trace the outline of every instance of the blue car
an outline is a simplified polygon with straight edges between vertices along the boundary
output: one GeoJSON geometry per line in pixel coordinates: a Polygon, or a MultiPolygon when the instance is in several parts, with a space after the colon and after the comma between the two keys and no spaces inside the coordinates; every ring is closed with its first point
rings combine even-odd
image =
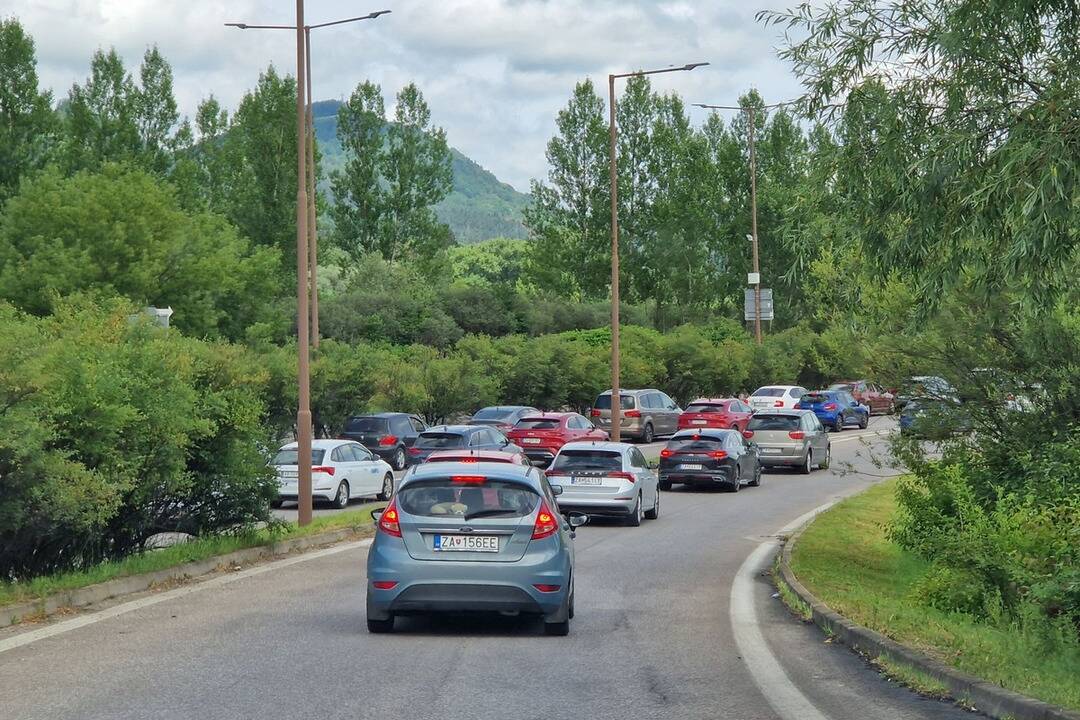
{"type": "Polygon", "coordinates": [[[854,424],[863,429],[867,427],[870,415],[869,408],[862,405],[852,396],[850,392],[837,390],[820,390],[805,394],[795,406],[798,409],[812,410],[822,424],[836,432],[842,431],[845,426],[854,424]]]}
{"type": "Polygon", "coordinates": [[[587,523],[588,517],[579,513],[559,514],[556,498],[562,491],[550,486],[543,472],[535,467],[500,463],[446,463],[419,465],[405,477],[387,508],[372,513],[378,528],[367,559],[367,629],[374,633],[391,632],[397,615],[449,612],[501,612],[543,616],[546,634],[567,636],[574,611],[574,529],[587,523]]]}

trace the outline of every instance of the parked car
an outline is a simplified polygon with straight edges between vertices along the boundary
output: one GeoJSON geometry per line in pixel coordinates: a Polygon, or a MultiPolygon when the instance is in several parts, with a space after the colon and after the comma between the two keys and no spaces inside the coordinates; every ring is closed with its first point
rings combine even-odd
{"type": "Polygon", "coordinates": [[[532,463],[543,466],[549,465],[561,447],[568,442],[583,440],[608,440],[608,432],[597,428],[586,418],[576,413],[537,413],[523,417],[507,435],[508,439],[523,449],[525,454],[532,463]]]}
{"type": "Polygon", "coordinates": [[[831,462],[831,441],[822,423],[812,411],[800,409],[768,409],[756,412],[743,436],[757,445],[760,463],[764,466],[787,466],[796,467],[804,474],[809,474],[815,466],[822,469],[828,468],[831,462]]]}
{"type": "Polygon", "coordinates": [[[490,406],[477,411],[466,424],[473,425],[485,425],[494,427],[505,433],[512,429],[521,418],[540,412],[535,408],[528,406],[490,406]]]}
{"type": "Polygon", "coordinates": [[[408,462],[410,466],[422,463],[434,452],[444,450],[493,450],[514,453],[523,453],[522,448],[512,444],[497,428],[480,425],[474,426],[466,425],[442,425],[429,428],[420,434],[413,446],[408,451],[408,462]]]}
{"type": "Polygon", "coordinates": [[[755,410],[770,408],[781,408],[792,409],[802,396],[808,392],[806,388],[799,386],[783,385],[761,387],[754,391],[749,398],[749,405],[755,410]]]}
{"type": "Polygon", "coordinates": [[[844,380],[830,385],[828,389],[848,392],[861,404],[867,406],[871,414],[891,414],[895,412],[896,406],[894,394],[886,390],[881,385],[864,380],[844,380]]]}
{"type": "Polygon", "coordinates": [[[679,483],[689,485],[723,485],[735,493],[744,485],[757,486],[761,484],[761,467],[756,446],[748,442],[740,430],[705,428],[701,429],[681,430],[672,437],[660,454],[659,481],[661,491],[670,490],[673,484],[679,483]]]}
{"type": "Polygon", "coordinates": [[[361,443],[369,450],[388,462],[394,470],[402,470],[406,467],[408,450],[412,447],[420,433],[427,429],[426,423],[417,416],[403,413],[384,412],[375,414],[351,416],[345,422],[342,437],[361,443]]]}
{"type": "Polygon", "coordinates": [[[660,494],[657,475],[648,465],[640,450],[626,443],[600,442],[571,442],[563,446],[547,471],[547,476],[553,487],[562,488],[557,498],[560,509],[565,512],[574,511],[588,514],[624,518],[630,526],[639,526],[643,518],[657,519],[660,508],[660,494]]]}
{"type": "Polygon", "coordinates": [[[927,440],[942,440],[957,434],[971,432],[972,423],[968,408],[958,400],[922,398],[914,398],[905,403],[899,415],[899,428],[901,435],[927,440]]]}
{"type": "Polygon", "coordinates": [[[567,636],[574,611],[574,530],[589,519],[577,513],[562,517],[557,508],[556,491],[537,468],[506,463],[429,463],[412,469],[385,510],[372,512],[377,530],[367,559],[367,627],[371,633],[391,632],[397,615],[450,611],[518,612],[543,616],[546,634],[567,636]]]}
{"type": "Polygon", "coordinates": [[[937,376],[914,376],[907,380],[895,395],[895,401],[897,409],[902,409],[908,402],[914,399],[924,399],[935,401],[959,402],[959,395],[956,389],[946,380],[937,376]]]}
{"type": "MultiPolygon", "coordinates": [[[[629,390],[620,390],[620,438],[639,440],[644,443],[651,443],[657,435],[670,435],[678,429],[678,418],[682,411],[674,400],[661,391],[653,389],[643,389],[629,390]]],[[[591,414],[598,427],[604,430],[611,430],[611,390],[599,395],[592,409],[591,414]]]]}
{"type": "MultiPolygon", "coordinates": [[[[362,497],[374,497],[380,500],[387,500],[393,494],[394,480],[391,467],[358,443],[347,440],[314,440],[312,444],[312,495],[315,500],[331,503],[334,507],[344,508],[351,499],[362,497]]],[[[294,442],[282,446],[270,463],[276,471],[279,487],[278,499],[272,503],[277,508],[285,501],[296,501],[298,497],[298,445],[294,442]]]]}
{"type": "Polygon", "coordinates": [[[679,417],[678,425],[679,429],[706,428],[732,428],[741,431],[746,429],[748,422],[754,411],[750,406],[736,398],[727,398],[719,399],[701,398],[690,403],[679,417]]]}
{"type": "Polygon", "coordinates": [[[869,423],[870,412],[868,408],[857,400],[849,392],[836,390],[822,390],[808,393],[795,405],[796,409],[802,409],[811,410],[823,424],[836,432],[841,432],[846,425],[856,424],[860,429],[865,429],[869,423]]]}
{"type": "Polygon", "coordinates": [[[450,450],[433,452],[426,459],[425,463],[442,462],[477,463],[484,462],[507,463],[522,465],[530,465],[528,458],[522,453],[488,450],[450,450]]]}

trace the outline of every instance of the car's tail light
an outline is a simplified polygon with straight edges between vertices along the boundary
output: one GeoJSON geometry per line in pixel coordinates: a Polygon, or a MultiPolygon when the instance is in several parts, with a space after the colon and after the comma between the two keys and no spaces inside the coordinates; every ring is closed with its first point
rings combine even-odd
{"type": "Polygon", "coordinates": [[[774,407],[781,408],[785,405],[784,404],[782,400],[777,400],[775,401],[774,402],[774,407]]]}
{"type": "Polygon", "coordinates": [[[561,589],[561,585],[547,584],[533,584],[533,587],[539,591],[545,593],[552,593],[557,592],[561,589]]]}
{"type": "Polygon", "coordinates": [[[826,403],[823,407],[824,410],[830,412],[837,410],[837,404],[830,402],[831,403],[826,403]]]}
{"type": "Polygon", "coordinates": [[[795,409],[803,409],[802,406],[801,402],[797,402],[793,407],[795,409]]]}
{"type": "Polygon", "coordinates": [[[555,515],[549,509],[546,502],[542,500],[540,506],[534,526],[532,537],[533,540],[539,540],[550,536],[557,532],[558,528],[558,521],[555,515]]]}
{"type": "Polygon", "coordinates": [[[398,581],[374,581],[372,584],[375,589],[384,590],[389,590],[394,588],[398,585],[398,581]]]}
{"type": "Polygon", "coordinates": [[[675,454],[673,450],[665,448],[660,451],[660,457],[665,458],[670,458],[675,454]]]}
{"type": "Polygon", "coordinates": [[[593,409],[590,414],[591,417],[601,417],[601,411],[597,409],[593,409]]]}
{"type": "Polygon", "coordinates": [[[629,410],[622,414],[629,418],[640,418],[642,413],[638,410],[629,410]]]}
{"type": "Polygon", "coordinates": [[[453,484],[468,484],[473,485],[486,483],[487,479],[486,476],[472,475],[459,475],[450,477],[453,484]]]}
{"type": "Polygon", "coordinates": [[[378,530],[394,537],[402,537],[399,521],[399,516],[397,508],[397,501],[395,497],[390,503],[379,517],[378,524],[378,530]]]}
{"type": "Polygon", "coordinates": [[[418,456],[418,455],[422,454],[422,450],[421,449],[416,447],[411,447],[408,451],[410,455],[418,456]]]}
{"type": "Polygon", "coordinates": [[[392,446],[398,444],[398,437],[393,435],[389,435],[382,437],[379,441],[379,445],[384,446],[392,446]]]}
{"type": "Polygon", "coordinates": [[[335,468],[331,466],[319,466],[315,467],[312,467],[312,473],[324,473],[333,476],[335,472],[335,468]]]}
{"type": "Polygon", "coordinates": [[[607,477],[613,478],[624,479],[632,483],[634,483],[636,479],[632,473],[626,472],[618,471],[616,472],[611,472],[607,473],[607,477]]]}
{"type": "Polygon", "coordinates": [[[805,433],[802,431],[790,431],[788,434],[791,439],[800,440],[805,439],[805,433]]]}
{"type": "Polygon", "coordinates": [[[723,459],[728,456],[727,452],[722,450],[717,450],[709,453],[709,456],[715,459],[723,459]]]}
{"type": "Polygon", "coordinates": [[[752,439],[754,436],[754,431],[746,430],[745,429],[742,433],[743,437],[747,439],[752,439]]]}

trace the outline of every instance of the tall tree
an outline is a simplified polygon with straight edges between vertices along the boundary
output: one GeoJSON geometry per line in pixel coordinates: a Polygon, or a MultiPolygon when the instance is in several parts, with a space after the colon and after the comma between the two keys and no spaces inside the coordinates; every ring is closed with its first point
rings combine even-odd
{"type": "Polygon", "coordinates": [[[65,132],[65,162],[69,171],[96,167],[107,160],[118,161],[133,161],[139,149],[139,131],[136,119],[139,113],[137,92],[133,79],[126,70],[122,59],[113,48],[106,52],[99,50],[95,52],[91,62],[91,74],[83,85],[76,84],[70,89],[65,132]]]}
{"type": "Polygon", "coordinates": [[[176,132],[179,116],[173,90],[173,77],[171,67],[155,45],[146,51],[140,70],[140,86],[136,95],[136,118],[143,166],[159,175],[164,175],[171,165],[171,155],[176,146],[176,132]]]}
{"type": "Polygon", "coordinates": [[[338,111],[337,135],[348,157],[343,171],[331,173],[331,185],[335,203],[331,210],[333,216],[338,245],[354,257],[381,250],[379,241],[385,201],[385,192],[382,185],[382,168],[385,162],[384,139],[386,128],[385,108],[381,88],[370,81],[364,81],[357,86],[348,100],[338,111]]]}
{"type": "Polygon", "coordinates": [[[24,30],[17,19],[0,19],[0,203],[15,192],[22,177],[33,170],[40,168],[46,160],[56,122],[51,107],[52,100],[49,92],[39,92],[34,41],[24,30]]]}

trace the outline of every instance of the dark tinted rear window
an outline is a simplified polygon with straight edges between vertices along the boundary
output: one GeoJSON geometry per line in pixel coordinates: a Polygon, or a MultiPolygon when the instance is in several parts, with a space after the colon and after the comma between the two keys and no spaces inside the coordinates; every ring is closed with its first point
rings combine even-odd
{"type": "Polygon", "coordinates": [[[755,397],[782,397],[785,391],[785,388],[769,387],[765,387],[757,390],[751,395],[755,397]]]}
{"type": "Polygon", "coordinates": [[[455,448],[462,447],[464,443],[462,435],[454,433],[430,433],[426,432],[419,435],[414,446],[421,448],[455,448]]]}
{"type": "Polygon", "coordinates": [[[622,471],[622,456],[619,452],[600,450],[567,450],[560,453],[553,464],[552,469],[562,471],[583,470],[622,471]]]}
{"type": "Polygon", "coordinates": [[[850,391],[854,388],[852,385],[843,383],[835,383],[837,384],[830,385],[829,389],[832,390],[846,391],[850,391]]]}
{"type": "Polygon", "coordinates": [[[485,420],[492,421],[505,420],[515,413],[516,409],[496,408],[486,408],[479,411],[473,416],[472,420],[485,420]]]}
{"type": "MultiPolygon", "coordinates": [[[[595,406],[595,409],[606,410],[611,410],[611,394],[598,396],[595,406]]],[[[633,396],[621,395],[621,409],[635,409],[635,399],[633,396]]]]}
{"type": "Polygon", "coordinates": [[[824,393],[809,393],[801,397],[800,401],[801,403],[812,404],[832,402],[835,398],[832,395],[824,393]]]}
{"type": "Polygon", "coordinates": [[[451,516],[461,517],[482,511],[485,517],[520,517],[530,514],[536,507],[539,496],[529,488],[517,483],[495,480],[489,480],[481,484],[460,484],[448,479],[423,481],[406,485],[396,496],[401,509],[408,514],[432,517],[451,516]]]}
{"type": "Polygon", "coordinates": [[[516,423],[515,428],[520,429],[555,429],[559,428],[561,424],[561,420],[557,419],[533,418],[523,418],[516,423]]]}
{"type": "MultiPolygon", "coordinates": [[[[298,449],[284,449],[279,451],[272,461],[271,465],[297,465],[298,449]]],[[[312,464],[317,465],[321,464],[324,456],[324,450],[320,449],[312,449],[312,464]]]]}
{"type": "Polygon", "coordinates": [[[759,414],[752,417],[748,425],[748,429],[752,431],[767,431],[771,430],[786,431],[798,430],[800,426],[800,417],[792,415],[769,415],[759,414]]]}
{"type": "Polygon", "coordinates": [[[685,412],[694,413],[721,413],[725,411],[726,407],[725,405],[715,404],[690,404],[685,410],[685,412]]]}
{"type": "Polygon", "coordinates": [[[388,429],[388,419],[384,418],[366,417],[354,417],[347,420],[345,426],[345,432],[362,433],[385,433],[388,429]]]}
{"type": "Polygon", "coordinates": [[[682,452],[698,450],[705,451],[710,451],[722,448],[724,444],[723,440],[718,438],[702,436],[695,440],[691,437],[676,437],[671,439],[667,445],[668,449],[682,452]]]}

